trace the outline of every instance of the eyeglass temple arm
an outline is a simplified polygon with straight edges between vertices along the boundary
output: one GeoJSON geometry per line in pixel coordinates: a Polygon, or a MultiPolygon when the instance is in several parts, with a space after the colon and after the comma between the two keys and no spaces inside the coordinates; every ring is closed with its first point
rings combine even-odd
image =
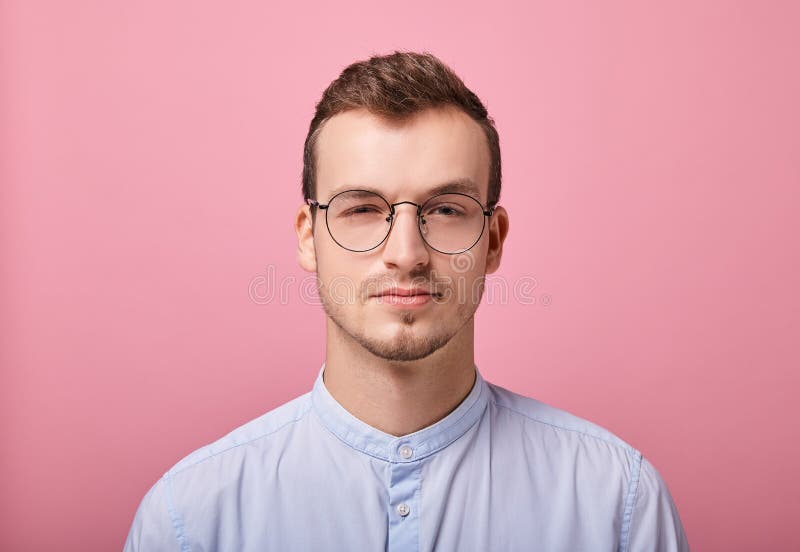
{"type": "Polygon", "coordinates": [[[320,204],[318,201],[308,198],[304,201],[310,206],[313,207],[317,207],[324,210],[328,208],[328,204],[320,204]]]}

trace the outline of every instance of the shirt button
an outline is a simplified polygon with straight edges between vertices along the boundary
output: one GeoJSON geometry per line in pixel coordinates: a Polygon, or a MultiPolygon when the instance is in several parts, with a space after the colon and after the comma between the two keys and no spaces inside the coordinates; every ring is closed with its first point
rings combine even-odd
{"type": "Polygon", "coordinates": [[[413,454],[413,450],[410,446],[406,445],[404,445],[400,447],[399,452],[401,457],[405,459],[410,459],[413,454]]]}
{"type": "Polygon", "coordinates": [[[404,517],[408,515],[410,512],[410,508],[406,503],[402,503],[397,506],[397,512],[400,516],[404,517]]]}

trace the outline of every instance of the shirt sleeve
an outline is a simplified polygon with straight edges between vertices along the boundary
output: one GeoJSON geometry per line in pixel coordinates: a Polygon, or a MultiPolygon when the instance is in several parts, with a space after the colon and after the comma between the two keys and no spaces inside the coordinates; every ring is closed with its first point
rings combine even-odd
{"type": "Polygon", "coordinates": [[[165,495],[166,491],[165,487],[169,484],[167,478],[161,478],[147,493],[142,500],[138,508],[124,546],[123,552],[181,552],[181,547],[175,524],[170,513],[170,508],[165,495]]]}
{"type": "Polygon", "coordinates": [[[628,552],[689,552],[688,542],[674,502],[661,476],[649,461],[642,457],[640,468],[639,478],[632,510],[628,547],[622,549],[628,552]]]}

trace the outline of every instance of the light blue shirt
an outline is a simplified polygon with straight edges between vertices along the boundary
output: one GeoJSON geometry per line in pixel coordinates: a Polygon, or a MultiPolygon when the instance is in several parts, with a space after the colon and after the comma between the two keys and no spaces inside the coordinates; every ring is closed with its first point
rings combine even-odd
{"type": "Polygon", "coordinates": [[[413,434],[397,437],[381,432],[351,415],[329,394],[322,380],[323,364],[311,391],[245,424],[219,440],[188,455],[159,479],[140,502],[124,551],[160,552],[335,551],[543,551],[547,552],[618,551],[688,551],[686,538],[674,503],[659,473],[637,450],[603,428],[568,413],[484,381],[476,366],[475,384],[466,398],[445,418],[413,434]]]}

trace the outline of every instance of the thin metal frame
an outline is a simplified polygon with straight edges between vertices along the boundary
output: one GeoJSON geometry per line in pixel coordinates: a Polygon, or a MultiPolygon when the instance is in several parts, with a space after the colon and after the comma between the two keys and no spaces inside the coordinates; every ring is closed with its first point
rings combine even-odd
{"type": "Polygon", "coordinates": [[[433,250],[443,254],[452,255],[464,253],[476,245],[484,233],[486,224],[486,218],[491,216],[496,206],[484,208],[480,201],[470,195],[459,192],[442,192],[430,197],[422,205],[409,201],[403,201],[391,204],[381,195],[371,190],[352,189],[342,191],[331,197],[327,204],[322,204],[315,200],[306,199],[306,203],[311,207],[316,207],[325,211],[325,222],[329,234],[335,243],[346,250],[354,252],[367,252],[375,249],[385,242],[392,230],[396,213],[394,207],[404,204],[410,204],[417,207],[417,227],[423,242],[433,250]],[[331,231],[328,220],[328,207],[338,195],[355,191],[370,193],[380,198],[389,208],[390,213],[386,220],[390,225],[383,239],[377,244],[369,249],[359,250],[351,249],[343,245],[336,239],[331,231]],[[452,252],[441,251],[429,243],[422,232],[422,226],[425,222],[421,214],[425,205],[436,198],[444,195],[460,195],[475,201],[480,207],[484,216],[481,231],[476,240],[468,247],[460,251],[452,252]]]}

